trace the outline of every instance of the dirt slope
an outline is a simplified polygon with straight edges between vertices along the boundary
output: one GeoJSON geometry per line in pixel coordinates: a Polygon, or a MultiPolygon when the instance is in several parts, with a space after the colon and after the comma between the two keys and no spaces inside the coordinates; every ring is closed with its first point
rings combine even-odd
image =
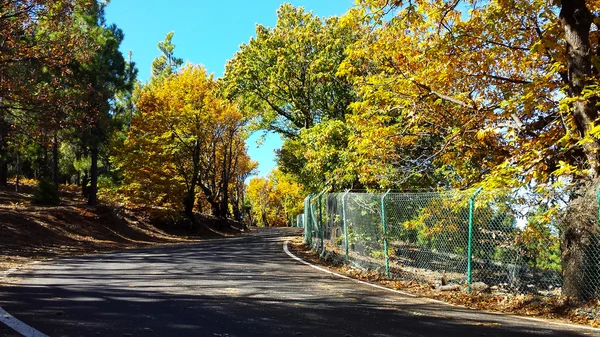
{"type": "Polygon", "coordinates": [[[142,210],[133,211],[117,207],[104,206],[92,207],[87,206],[84,199],[77,192],[61,189],[62,204],[58,206],[40,206],[32,204],[34,186],[21,186],[20,191],[16,193],[13,185],[4,188],[0,187],[0,278],[7,269],[18,267],[33,261],[68,255],[79,255],[133,248],[193,241],[240,234],[240,223],[198,215],[199,225],[192,230],[182,226],[173,224],[157,224],[142,210]]]}

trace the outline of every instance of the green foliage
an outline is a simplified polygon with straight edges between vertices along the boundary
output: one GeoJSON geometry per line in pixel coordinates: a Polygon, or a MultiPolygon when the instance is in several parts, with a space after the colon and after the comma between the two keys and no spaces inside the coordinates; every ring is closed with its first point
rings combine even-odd
{"type": "Polygon", "coordinates": [[[41,205],[56,205],[60,204],[60,197],[59,192],[57,187],[51,180],[47,179],[41,179],[38,184],[35,190],[33,197],[33,203],[41,205]]]}
{"type": "Polygon", "coordinates": [[[325,120],[308,129],[302,129],[298,137],[286,140],[277,155],[278,163],[282,171],[294,175],[299,182],[305,186],[308,191],[315,193],[328,186],[335,190],[341,190],[351,186],[357,179],[358,173],[352,169],[350,162],[352,154],[347,151],[348,138],[352,132],[349,125],[340,120],[325,120]]]}
{"type": "Polygon", "coordinates": [[[256,31],[256,37],[241,46],[240,50],[226,66],[225,83],[227,93],[232,97],[240,97],[243,105],[254,112],[260,119],[260,126],[288,137],[295,137],[302,128],[309,128],[324,119],[344,119],[349,104],[357,98],[348,80],[336,75],[337,69],[345,56],[345,49],[356,40],[361,31],[350,29],[342,25],[337,17],[323,19],[306,12],[302,7],[296,8],[289,4],[285,4],[280,7],[276,26],[271,29],[258,24],[256,31]]]}
{"type": "Polygon", "coordinates": [[[529,266],[543,270],[557,271],[561,271],[561,256],[560,241],[557,233],[557,229],[546,215],[547,211],[547,207],[537,207],[535,216],[529,219],[527,225],[522,231],[518,237],[517,242],[520,246],[522,257],[529,266]]]}
{"type": "Polygon", "coordinates": [[[165,77],[175,73],[183,64],[183,59],[175,57],[174,54],[175,45],[171,43],[174,33],[175,32],[169,32],[165,37],[164,41],[158,43],[158,48],[161,53],[161,55],[154,59],[152,63],[152,76],[153,80],[163,79],[165,77]]]}

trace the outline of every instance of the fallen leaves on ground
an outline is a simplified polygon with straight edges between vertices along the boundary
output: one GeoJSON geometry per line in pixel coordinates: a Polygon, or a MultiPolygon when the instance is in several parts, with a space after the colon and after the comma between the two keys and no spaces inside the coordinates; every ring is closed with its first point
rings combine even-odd
{"type": "Polygon", "coordinates": [[[0,189],[0,245],[0,278],[5,283],[15,281],[2,276],[6,271],[17,268],[22,268],[34,261],[64,256],[92,254],[134,248],[146,247],[185,242],[195,242],[209,238],[225,237],[239,234],[241,225],[231,221],[201,215],[197,215],[198,225],[193,229],[176,224],[160,223],[154,220],[156,216],[149,213],[147,209],[126,209],[122,207],[108,206],[89,207],[79,193],[72,188],[61,187],[61,204],[57,206],[47,206],[33,205],[31,201],[34,188],[34,184],[21,184],[19,192],[15,192],[13,185],[0,189]]]}
{"type": "Polygon", "coordinates": [[[290,247],[297,256],[313,263],[322,265],[341,274],[372,283],[377,283],[392,289],[401,290],[423,297],[439,300],[452,304],[474,309],[526,316],[564,321],[595,327],[600,327],[600,301],[595,300],[584,303],[574,303],[561,296],[546,297],[530,294],[510,294],[476,293],[467,294],[463,288],[458,291],[440,291],[430,284],[424,284],[412,281],[405,281],[389,279],[374,271],[367,271],[346,265],[341,265],[334,259],[324,259],[302,242],[302,237],[297,237],[291,243],[290,247]]]}

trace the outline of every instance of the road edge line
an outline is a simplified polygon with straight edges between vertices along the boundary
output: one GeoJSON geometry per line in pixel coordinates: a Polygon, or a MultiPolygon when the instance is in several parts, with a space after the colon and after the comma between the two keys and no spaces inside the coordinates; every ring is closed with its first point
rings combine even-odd
{"type": "Polygon", "coordinates": [[[286,240],[284,243],[283,248],[286,254],[295,260],[311,267],[320,271],[345,279],[349,280],[366,285],[379,289],[388,291],[396,293],[413,298],[417,298],[419,296],[402,291],[385,287],[383,286],[374,284],[360,280],[344,275],[340,274],[324,268],[317,266],[298,257],[289,251],[288,246],[289,241],[286,240]]]}
{"type": "MultiPolygon", "coordinates": [[[[417,298],[426,301],[464,309],[468,307],[462,306],[430,298],[419,296],[406,292],[374,284],[343,275],[313,264],[304,260],[290,252],[288,248],[289,240],[286,240],[283,245],[283,249],[286,254],[295,260],[320,271],[345,279],[370,286],[379,289],[404,295],[413,298],[417,298]]],[[[564,323],[540,318],[517,315],[483,310],[477,310],[479,311],[500,316],[506,316],[548,324],[585,330],[590,330],[596,332],[600,331],[600,328],[596,328],[588,326],[569,323],[564,323]]]]}
{"type": "MultiPolygon", "coordinates": [[[[8,327],[25,337],[49,337],[49,336],[26,324],[10,314],[4,309],[0,306],[0,322],[4,324],[8,327]]],[[[0,276],[0,281],[8,277],[20,269],[35,265],[41,262],[39,261],[32,261],[34,262],[27,263],[18,267],[11,268],[3,272],[0,276]]]]}
{"type": "Polygon", "coordinates": [[[0,306],[0,321],[10,328],[19,333],[25,337],[49,337],[48,335],[44,334],[32,327],[24,323],[13,316],[6,311],[0,306]]]}

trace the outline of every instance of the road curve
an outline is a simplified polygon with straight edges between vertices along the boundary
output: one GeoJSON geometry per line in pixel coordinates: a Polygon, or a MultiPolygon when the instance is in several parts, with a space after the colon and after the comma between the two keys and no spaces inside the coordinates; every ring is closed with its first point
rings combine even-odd
{"type": "MultiPolygon", "coordinates": [[[[130,336],[134,337],[219,336],[225,337],[266,336],[335,336],[350,337],[367,336],[390,337],[461,336],[600,336],[597,331],[532,321],[512,316],[486,313],[444,305],[381,290],[318,271],[287,256],[282,249],[284,237],[291,234],[290,229],[269,229],[238,238],[211,241],[190,245],[179,245],[57,260],[38,264],[33,271],[14,276],[24,279],[18,284],[0,287],[0,307],[20,320],[50,337],[130,336]]],[[[0,323],[0,336],[11,337],[21,335],[0,323]]]]}

